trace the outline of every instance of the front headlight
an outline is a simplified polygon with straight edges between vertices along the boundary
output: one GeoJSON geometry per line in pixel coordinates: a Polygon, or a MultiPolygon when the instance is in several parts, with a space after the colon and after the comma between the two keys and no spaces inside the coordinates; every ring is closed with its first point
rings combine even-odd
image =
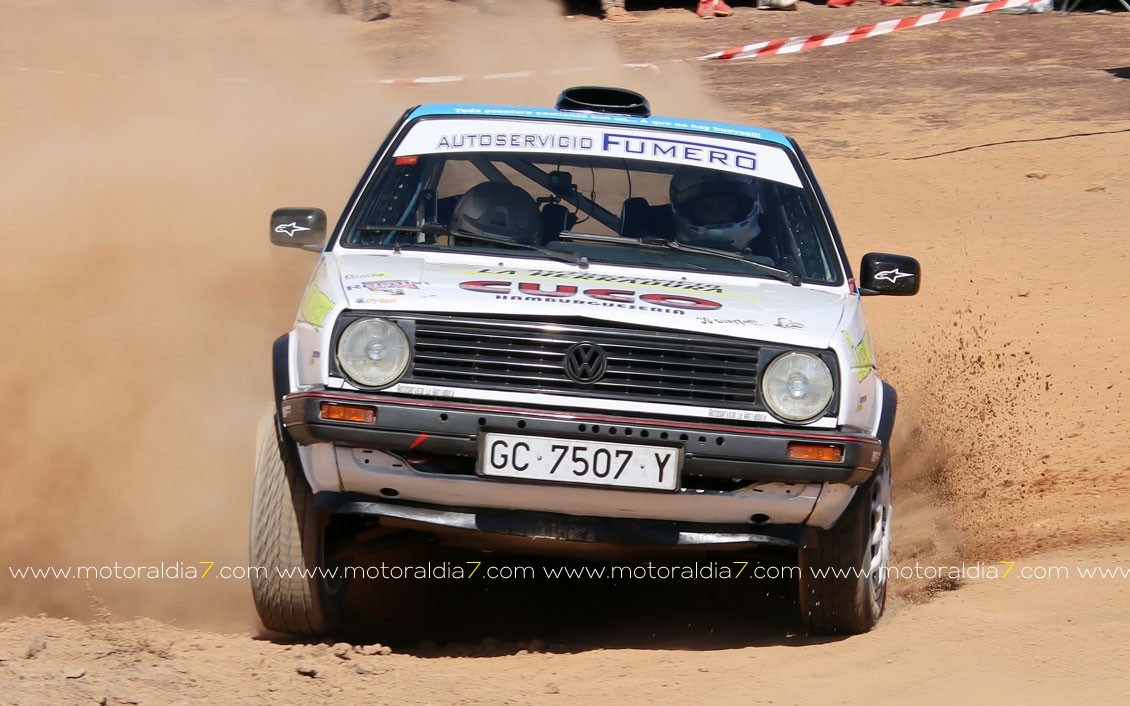
{"type": "Polygon", "coordinates": [[[834,380],[827,364],[817,356],[806,353],[790,352],[777,357],[767,366],[761,381],[762,397],[769,410],[782,419],[793,422],[807,422],[819,417],[826,411],[834,393],[834,380]]]}
{"type": "Polygon", "coordinates": [[[359,320],[349,325],[343,332],[338,342],[337,359],[341,369],[350,380],[362,387],[382,387],[394,382],[405,372],[410,359],[410,345],[407,337],[400,327],[385,319],[374,318],[359,320]]]}

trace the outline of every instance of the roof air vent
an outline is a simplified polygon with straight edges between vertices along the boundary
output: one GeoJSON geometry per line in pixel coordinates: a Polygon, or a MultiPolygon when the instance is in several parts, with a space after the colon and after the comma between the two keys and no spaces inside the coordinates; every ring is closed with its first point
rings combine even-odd
{"type": "Polygon", "coordinates": [[[593,112],[647,117],[651,115],[650,107],[645,97],[633,91],[619,88],[595,86],[578,86],[565,89],[558,98],[556,108],[563,111],[593,112]]]}

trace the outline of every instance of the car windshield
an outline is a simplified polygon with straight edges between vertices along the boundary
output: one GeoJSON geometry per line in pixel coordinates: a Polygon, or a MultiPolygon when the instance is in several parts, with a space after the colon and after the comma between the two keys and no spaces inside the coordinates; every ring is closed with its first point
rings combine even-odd
{"type": "Polygon", "coordinates": [[[369,178],[344,227],[340,245],[347,248],[394,248],[496,254],[503,248],[510,257],[555,258],[582,266],[598,263],[836,284],[843,282],[839,262],[813,193],[806,189],[787,150],[770,143],[712,135],[621,126],[518,120],[460,118],[417,120],[369,178]]]}

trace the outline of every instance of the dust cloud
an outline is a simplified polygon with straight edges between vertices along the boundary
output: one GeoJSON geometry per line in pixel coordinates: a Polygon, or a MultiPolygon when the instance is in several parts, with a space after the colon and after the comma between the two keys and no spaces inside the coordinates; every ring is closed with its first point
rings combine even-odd
{"type": "MultiPolygon", "coordinates": [[[[6,215],[3,300],[19,311],[8,328],[2,378],[7,393],[0,452],[5,460],[6,501],[0,511],[0,555],[12,566],[123,566],[244,564],[254,419],[269,399],[268,351],[271,340],[285,330],[311,261],[296,253],[271,252],[265,226],[270,209],[289,201],[337,208],[390,116],[374,91],[347,90],[337,79],[353,57],[344,26],[323,15],[259,3],[243,4],[238,11],[198,3],[81,2],[50,8],[19,6],[3,27],[3,166],[0,172],[0,207],[6,215]],[[309,23],[325,25],[312,42],[309,23]],[[20,32],[25,23],[36,26],[35,36],[20,32]]],[[[192,622],[219,622],[247,613],[242,582],[96,581],[89,586],[75,581],[15,581],[5,592],[5,609],[82,615],[91,602],[119,617],[149,612],[192,622]]]]}
{"type": "MultiPolygon", "coordinates": [[[[7,499],[0,507],[0,556],[9,567],[128,566],[244,565],[255,424],[270,397],[269,346],[289,325],[313,258],[269,247],[265,227],[270,210],[281,205],[321,206],[334,218],[389,125],[410,106],[435,100],[549,105],[564,86],[595,83],[624,86],[645,93],[656,112],[719,120],[734,117],[706,95],[689,66],[626,68],[614,45],[565,22],[555,1],[521,3],[492,14],[451,2],[428,33],[407,34],[357,22],[313,0],[260,0],[242,3],[81,0],[63,8],[19,0],[0,29],[0,87],[7,99],[0,120],[0,197],[7,248],[0,291],[13,313],[0,377],[7,399],[0,439],[7,499]],[[466,75],[537,70],[533,79],[467,80],[420,86],[382,86],[377,78],[466,75]]],[[[946,502],[963,467],[983,467],[987,460],[955,456],[955,441],[965,430],[945,420],[954,392],[943,385],[951,373],[967,370],[962,347],[935,354],[950,365],[917,365],[915,349],[894,347],[891,371],[902,392],[896,562],[955,560],[963,544],[946,502]]],[[[256,625],[244,580],[14,580],[5,575],[0,614],[45,612],[79,617],[144,615],[212,628],[256,625]]],[[[913,599],[937,587],[903,584],[895,592],[913,599]]],[[[985,406],[970,397],[969,414],[985,406]]]]}
{"type": "MultiPolygon", "coordinates": [[[[270,211],[279,205],[320,205],[334,218],[387,128],[408,106],[433,100],[477,100],[548,106],[562,87],[588,81],[624,84],[694,116],[719,112],[678,75],[623,70],[612,46],[578,38],[554,24],[555,3],[530,3],[519,13],[488,17],[454,4],[437,31],[406,46],[365,40],[369,27],[314,2],[166,2],[81,0],[63,5],[11,2],[0,30],[0,90],[6,98],[0,118],[0,199],[6,248],[0,291],[10,313],[0,384],[6,395],[0,437],[5,493],[0,509],[0,556],[9,567],[128,566],[244,566],[255,425],[270,397],[269,346],[288,327],[314,259],[300,252],[270,249],[265,228],[270,211]],[[426,88],[377,85],[372,79],[394,76],[546,69],[602,65],[606,71],[524,81],[461,82],[426,88]],[[475,55],[444,38],[457,30],[480,38],[475,55]]],[[[214,628],[255,623],[245,581],[127,580],[16,580],[4,575],[0,614],[30,613],[127,618],[139,614],[214,628]]]]}

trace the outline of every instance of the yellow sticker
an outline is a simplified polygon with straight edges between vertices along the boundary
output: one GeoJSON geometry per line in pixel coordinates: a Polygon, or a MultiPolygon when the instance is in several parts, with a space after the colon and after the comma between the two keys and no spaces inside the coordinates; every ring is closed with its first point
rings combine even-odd
{"type": "Polygon", "coordinates": [[[309,288],[301,306],[302,317],[309,323],[316,327],[321,327],[327,315],[332,311],[335,306],[333,300],[324,293],[320,288],[312,284],[309,288]]]}
{"type": "Polygon", "coordinates": [[[863,381],[871,372],[874,365],[874,357],[871,338],[867,331],[858,343],[853,342],[849,333],[845,330],[843,334],[851,353],[853,363],[852,367],[856,370],[859,381],[863,381]]]}

